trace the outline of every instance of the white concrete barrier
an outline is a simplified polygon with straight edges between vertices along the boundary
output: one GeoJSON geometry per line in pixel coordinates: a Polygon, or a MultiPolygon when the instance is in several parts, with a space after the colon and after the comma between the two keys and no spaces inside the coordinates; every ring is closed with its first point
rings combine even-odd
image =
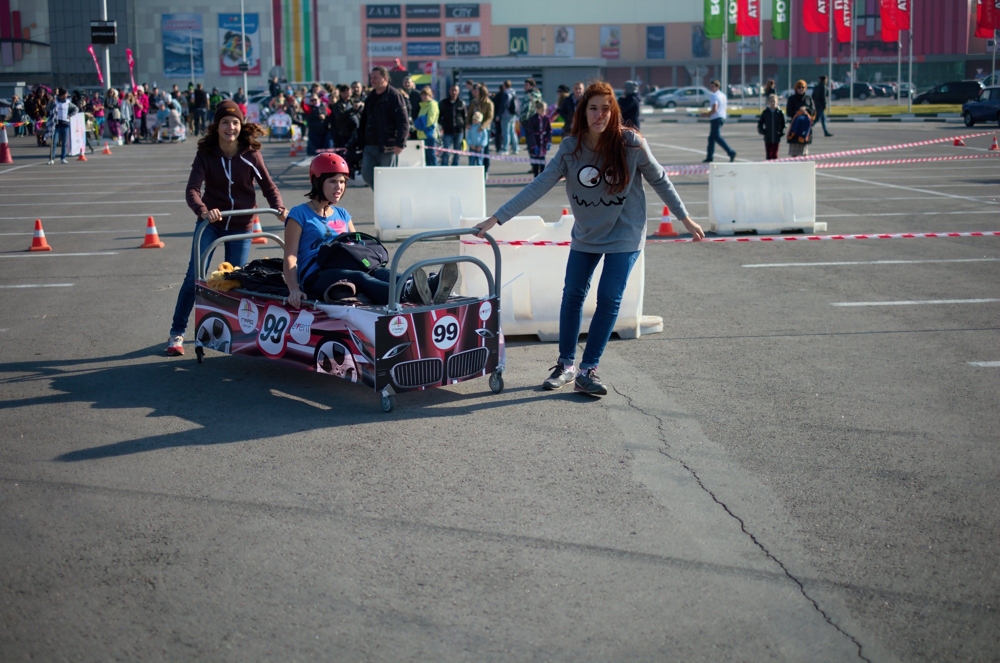
{"type": "MultiPolygon", "coordinates": [[[[501,326],[505,335],[534,335],[544,342],[558,341],[559,317],[566,266],[570,246],[516,246],[501,244],[501,326]]],[[[630,275],[614,330],[621,338],[636,338],[642,335],[663,331],[662,318],[642,315],[644,291],[644,251],[639,257],[630,275]]],[[[570,241],[574,216],[564,216],[556,223],[545,223],[541,216],[514,217],[502,226],[495,226],[489,233],[497,240],[522,240],[559,242],[570,241]]],[[[487,289],[486,280],[479,269],[466,263],[460,263],[461,279],[458,289],[463,296],[485,296],[487,289]]],[[[584,307],[584,316],[581,333],[586,334],[596,307],[596,295],[603,264],[603,260],[595,271],[584,307]]],[[[492,250],[488,244],[461,244],[460,254],[476,257],[489,266],[493,264],[492,250]]],[[[462,227],[472,227],[485,218],[462,218],[462,227]]]]}
{"type": "Polygon", "coordinates": [[[425,231],[460,227],[461,217],[481,217],[485,215],[485,191],[483,166],[457,166],[432,168],[374,168],[374,223],[377,236],[384,241],[397,241],[425,231]]]}
{"type": "Polygon", "coordinates": [[[424,141],[407,140],[406,146],[397,158],[397,167],[426,167],[424,151],[424,141]]]}
{"type": "Polygon", "coordinates": [[[709,174],[709,229],[720,235],[730,235],[742,231],[755,231],[759,233],[779,233],[786,230],[803,230],[811,233],[815,231],[816,206],[815,181],[815,161],[782,163],[738,163],[712,164],[709,174]]]}

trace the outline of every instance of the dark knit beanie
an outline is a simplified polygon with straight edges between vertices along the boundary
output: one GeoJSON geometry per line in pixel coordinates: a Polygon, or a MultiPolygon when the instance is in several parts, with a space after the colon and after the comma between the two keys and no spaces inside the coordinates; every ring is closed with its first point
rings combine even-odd
{"type": "Polygon", "coordinates": [[[245,121],[244,115],[238,104],[230,100],[223,100],[217,107],[214,116],[214,123],[218,124],[224,117],[231,116],[236,117],[242,125],[245,121]]]}

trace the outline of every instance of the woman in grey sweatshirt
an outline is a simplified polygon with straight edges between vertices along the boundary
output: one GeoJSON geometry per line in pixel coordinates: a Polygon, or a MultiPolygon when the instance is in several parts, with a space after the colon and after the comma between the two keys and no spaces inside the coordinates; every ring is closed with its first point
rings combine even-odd
{"type": "Polygon", "coordinates": [[[596,396],[605,395],[608,390],[595,372],[614,327],[629,274],[643,247],[646,233],[646,202],[642,182],[643,177],[697,242],[704,238],[704,231],[690,217],[664,170],[652,155],[645,139],[636,131],[623,128],[619,109],[612,88],[606,82],[596,82],[589,86],[577,105],[570,136],[564,138],[555,157],[538,177],[485,221],[476,226],[480,237],[497,223],[503,224],[543,196],[562,178],[566,177],[566,190],[575,219],[560,312],[559,360],[542,386],[547,390],[558,389],[574,379],[576,391],[596,396]],[[593,273],[603,255],[604,267],[598,288],[597,303],[579,370],[574,364],[582,320],[583,306],[593,273]]]}

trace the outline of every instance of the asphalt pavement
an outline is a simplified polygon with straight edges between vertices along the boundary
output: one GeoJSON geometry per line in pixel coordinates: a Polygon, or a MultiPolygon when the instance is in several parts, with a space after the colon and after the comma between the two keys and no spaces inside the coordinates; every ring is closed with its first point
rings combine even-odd
{"type": "MultiPolygon", "coordinates": [[[[0,170],[0,660],[703,661],[997,661],[1000,511],[1000,237],[647,245],[644,312],[664,317],[664,332],[610,343],[600,366],[611,393],[602,400],[539,388],[557,358],[556,346],[525,337],[508,338],[506,389],[498,396],[481,380],[400,396],[391,415],[366,388],[266,362],[211,353],[198,365],[189,336],[186,357],[166,358],[164,349],[176,295],[190,255],[193,216],[182,200],[195,144],[112,146],[113,155],[49,166],[33,139],[13,138],[13,162],[0,170]],[[34,219],[42,219],[52,253],[29,253],[34,219]],[[166,249],[139,250],[151,215],[166,249]]],[[[817,214],[833,234],[1000,230],[1000,160],[980,159],[818,170],[817,214]]],[[[816,137],[814,154],[979,133],[951,124],[835,125],[833,138],[816,137]]],[[[707,127],[646,121],[642,129],[662,164],[694,164],[703,159],[707,127]]],[[[265,159],[289,206],[305,201],[306,172],[283,144],[264,144],[265,159]]],[[[990,136],[872,155],[871,159],[989,154],[990,136]]],[[[722,130],[742,161],[762,161],[765,149],[752,125],[732,123],[722,130]]],[[[708,178],[686,175],[673,180],[696,221],[707,219],[708,178]]],[[[373,193],[351,187],[343,201],[361,231],[373,228],[373,193]]],[[[525,212],[554,220],[567,200],[558,186],[525,212]]],[[[488,213],[517,193],[518,186],[487,187],[488,213]]],[[[454,241],[421,245],[412,259],[458,252],[454,241]]],[[[659,225],[661,204],[647,186],[650,234],[659,225]]],[[[526,174],[527,164],[492,162],[493,174],[526,174]]]]}

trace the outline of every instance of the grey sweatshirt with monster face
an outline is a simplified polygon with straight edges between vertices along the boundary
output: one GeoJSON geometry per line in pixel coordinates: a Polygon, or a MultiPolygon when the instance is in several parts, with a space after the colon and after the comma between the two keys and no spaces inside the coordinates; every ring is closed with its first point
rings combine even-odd
{"type": "Polygon", "coordinates": [[[597,156],[584,145],[576,156],[571,156],[577,145],[577,138],[564,138],[556,155],[537,178],[498,210],[495,214],[501,225],[538,200],[562,178],[566,177],[566,190],[575,219],[571,249],[588,253],[615,253],[640,251],[644,245],[646,233],[646,201],[642,183],[643,177],[677,218],[687,218],[687,211],[664,170],[652,155],[645,139],[630,131],[624,131],[629,182],[625,190],[617,195],[609,193],[601,174],[597,156]]]}

